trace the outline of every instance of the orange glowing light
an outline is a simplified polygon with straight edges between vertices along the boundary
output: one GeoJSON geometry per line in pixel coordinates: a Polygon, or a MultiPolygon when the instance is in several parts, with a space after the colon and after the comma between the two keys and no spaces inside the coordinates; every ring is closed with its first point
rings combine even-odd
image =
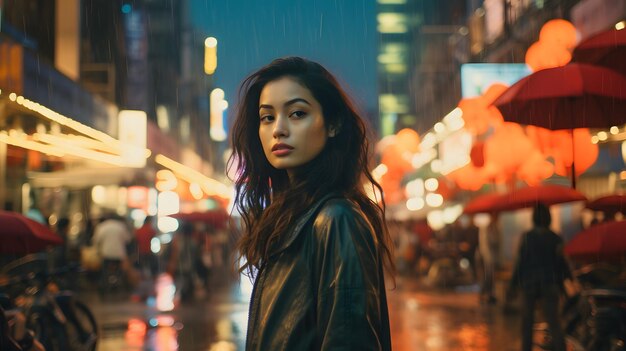
{"type": "Polygon", "coordinates": [[[551,44],[543,41],[539,41],[531,45],[528,49],[525,56],[525,61],[528,65],[534,71],[542,70],[543,69],[563,66],[570,62],[572,57],[570,51],[564,47],[551,44]]]}
{"type": "Polygon", "coordinates": [[[407,128],[405,128],[397,132],[396,136],[396,140],[397,144],[401,149],[402,151],[406,151],[411,153],[415,153],[419,151],[419,147],[420,141],[419,136],[415,130],[407,128]]]}
{"type": "Polygon", "coordinates": [[[539,41],[551,45],[567,49],[571,49],[576,46],[578,38],[577,32],[575,26],[569,21],[561,19],[554,19],[545,23],[540,30],[539,41]]]}

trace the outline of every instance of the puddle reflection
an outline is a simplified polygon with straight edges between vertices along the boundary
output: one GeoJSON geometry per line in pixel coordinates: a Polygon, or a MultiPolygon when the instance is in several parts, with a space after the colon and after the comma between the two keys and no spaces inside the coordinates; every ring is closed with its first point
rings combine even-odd
{"type": "Polygon", "coordinates": [[[176,322],[172,316],[166,315],[161,315],[150,319],[148,323],[138,318],[133,318],[129,319],[127,329],[125,333],[126,350],[175,351],[179,350],[178,335],[178,331],[182,329],[182,323],[176,322]]]}

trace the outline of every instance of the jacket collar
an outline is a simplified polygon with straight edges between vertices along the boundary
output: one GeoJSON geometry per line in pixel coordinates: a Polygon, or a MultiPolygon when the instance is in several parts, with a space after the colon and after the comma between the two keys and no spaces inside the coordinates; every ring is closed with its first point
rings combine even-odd
{"type": "Polygon", "coordinates": [[[275,243],[270,250],[268,255],[270,258],[283,251],[289,247],[297,238],[303,230],[305,226],[319,211],[322,206],[329,200],[333,198],[338,198],[342,196],[337,193],[331,193],[324,196],[316,202],[296,221],[294,229],[289,231],[283,240],[275,243]]]}

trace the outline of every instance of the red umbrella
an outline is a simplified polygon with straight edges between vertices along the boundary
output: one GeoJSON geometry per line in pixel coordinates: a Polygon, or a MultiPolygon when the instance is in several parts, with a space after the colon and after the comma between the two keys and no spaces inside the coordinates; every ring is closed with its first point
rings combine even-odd
{"type": "Polygon", "coordinates": [[[485,213],[494,212],[492,209],[498,205],[502,198],[504,194],[496,192],[491,192],[493,193],[488,193],[477,196],[471,200],[466,204],[463,212],[467,214],[485,213]]]}
{"type": "Polygon", "coordinates": [[[572,188],[556,185],[539,185],[519,188],[507,193],[490,193],[479,196],[468,202],[463,212],[467,214],[486,213],[516,210],[524,208],[533,207],[536,203],[541,202],[549,206],[557,204],[578,201],[585,201],[586,197],[581,193],[572,188]]]}
{"type": "Polygon", "coordinates": [[[613,259],[613,258],[622,259],[626,256],[626,220],[621,221],[616,221],[608,222],[592,226],[581,232],[566,244],[565,249],[565,253],[573,258],[592,260],[613,259]]]}
{"type": "MultiPolygon", "coordinates": [[[[626,77],[608,68],[578,63],[573,63],[565,66],[540,70],[520,80],[510,87],[492,103],[501,111],[505,121],[537,126],[553,130],[567,129],[572,130],[576,128],[604,128],[626,124],[626,77]]],[[[572,187],[575,188],[575,165],[572,163],[572,187]]]]}
{"type": "Polygon", "coordinates": [[[621,212],[626,214],[626,195],[613,194],[597,198],[587,203],[586,208],[588,208],[596,211],[600,211],[612,213],[621,212]]]}
{"type": "Polygon", "coordinates": [[[228,213],[222,209],[217,210],[213,210],[202,212],[180,213],[175,214],[170,217],[172,217],[183,221],[192,222],[200,222],[211,225],[219,229],[223,228],[226,224],[229,218],[228,213]]]}
{"type": "Polygon", "coordinates": [[[574,50],[572,56],[572,62],[587,63],[610,68],[626,75],[626,30],[611,29],[607,31],[602,32],[582,41],[574,50]]]}
{"type": "Polygon", "coordinates": [[[63,239],[45,226],[18,213],[4,211],[0,211],[0,253],[11,254],[26,254],[38,252],[50,245],[59,245],[63,243],[63,239]]]}
{"type": "Polygon", "coordinates": [[[553,130],[581,128],[604,128],[626,124],[626,77],[610,69],[586,64],[569,64],[565,66],[540,70],[520,80],[509,88],[495,100],[494,104],[502,113],[504,120],[521,124],[538,126],[553,130]]]}

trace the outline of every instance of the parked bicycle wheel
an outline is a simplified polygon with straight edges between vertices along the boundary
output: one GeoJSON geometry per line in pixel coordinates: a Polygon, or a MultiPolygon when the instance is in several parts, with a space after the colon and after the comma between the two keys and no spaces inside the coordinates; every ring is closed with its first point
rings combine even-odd
{"type": "Polygon", "coordinates": [[[72,351],[95,351],[99,335],[96,320],[89,308],[81,302],[75,300],[70,304],[71,308],[71,311],[65,311],[67,322],[65,326],[68,346],[72,351]]]}
{"type": "Polygon", "coordinates": [[[46,351],[70,351],[67,341],[66,331],[63,325],[47,310],[38,308],[30,311],[27,317],[27,325],[34,333],[35,337],[44,347],[46,351]]]}

